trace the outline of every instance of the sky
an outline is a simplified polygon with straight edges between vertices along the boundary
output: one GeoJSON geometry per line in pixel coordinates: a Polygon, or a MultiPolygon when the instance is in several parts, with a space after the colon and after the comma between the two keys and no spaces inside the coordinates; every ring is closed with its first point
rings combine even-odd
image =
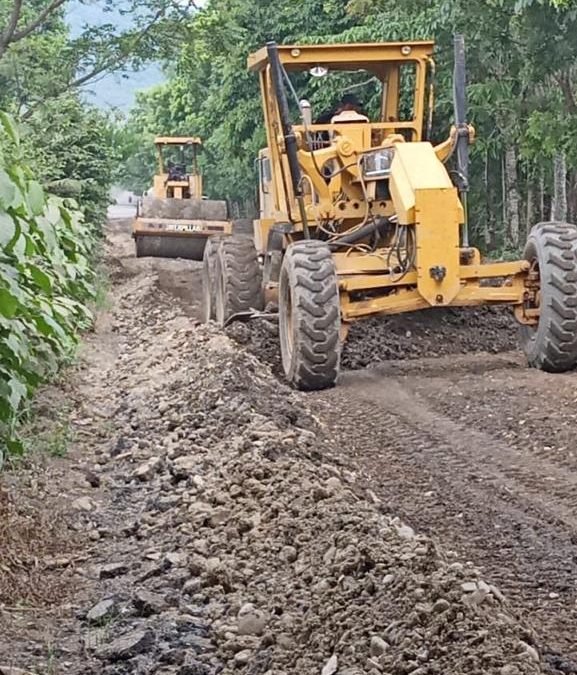
{"type": "MultiPolygon", "coordinates": [[[[99,107],[107,109],[115,108],[125,112],[133,105],[137,91],[149,88],[162,82],[164,78],[162,71],[157,65],[153,64],[143,70],[121,74],[111,74],[89,84],[84,92],[86,99],[99,107]]],[[[117,12],[103,12],[103,4],[97,0],[91,0],[81,3],[77,0],[68,3],[67,20],[73,35],[78,35],[85,24],[96,25],[116,22],[119,27],[125,29],[130,27],[130,18],[117,12]]],[[[196,5],[200,7],[206,4],[207,0],[197,0],[196,5]]],[[[118,1],[117,6],[122,7],[122,0],[118,1]]]]}

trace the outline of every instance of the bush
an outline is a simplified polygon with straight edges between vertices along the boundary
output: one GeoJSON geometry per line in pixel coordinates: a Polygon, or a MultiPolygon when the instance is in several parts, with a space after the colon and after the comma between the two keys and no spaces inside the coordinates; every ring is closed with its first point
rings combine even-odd
{"type": "Polygon", "coordinates": [[[83,216],[74,201],[47,195],[20,157],[20,141],[17,127],[8,115],[0,112],[0,463],[6,452],[22,452],[22,444],[17,438],[18,422],[26,403],[39,385],[55,373],[62,362],[74,353],[80,329],[90,326],[91,317],[86,303],[94,296],[93,273],[90,262],[96,238],[95,232],[85,224],[83,216]]]}

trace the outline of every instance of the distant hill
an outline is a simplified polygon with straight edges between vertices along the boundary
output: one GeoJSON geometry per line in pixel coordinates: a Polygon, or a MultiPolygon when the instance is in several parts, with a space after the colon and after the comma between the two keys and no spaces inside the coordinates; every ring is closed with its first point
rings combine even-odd
{"type": "MultiPolygon", "coordinates": [[[[87,100],[102,108],[117,108],[124,111],[128,110],[133,104],[136,92],[153,86],[163,81],[164,77],[159,67],[154,64],[141,71],[108,75],[96,81],[89,83],[84,91],[87,100]]],[[[122,15],[118,11],[104,12],[102,4],[96,0],[89,3],[83,4],[75,0],[69,4],[69,8],[67,12],[67,20],[73,35],[78,35],[85,24],[98,25],[106,23],[114,23],[121,29],[126,29],[130,27],[132,21],[128,15],[122,15]]],[[[121,0],[116,5],[121,9],[123,4],[121,0]]]]}

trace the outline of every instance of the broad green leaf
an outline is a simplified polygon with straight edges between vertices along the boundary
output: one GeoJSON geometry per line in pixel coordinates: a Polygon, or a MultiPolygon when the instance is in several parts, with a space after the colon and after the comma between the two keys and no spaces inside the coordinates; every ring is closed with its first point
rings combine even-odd
{"type": "Polygon", "coordinates": [[[11,206],[13,206],[17,192],[17,187],[7,172],[0,168],[0,207],[7,209],[11,206]]]}
{"type": "Polygon", "coordinates": [[[32,264],[28,264],[28,269],[34,281],[42,290],[48,294],[52,293],[52,283],[49,276],[41,269],[37,266],[32,264]]]}
{"type": "Polygon", "coordinates": [[[45,207],[45,197],[43,189],[37,181],[31,181],[28,187],[27,198],[30,209],[33,215],[38,216],[43,214],[45,207]]]}
{"type": "Polygon", "coordinates": [[[0,124],[6,133],[14,143],[18,145],[20,141],[18,128],[13,118],[5,112],[0,111],[0,124]]]}
{"type": "Polygon", "coordinates": [[[7,290],[0,287],[0,312],[4,317],[11,318],[15,316],[17,312],[19,304],[18,299],[7,290]]]}
{"type": "Polygon", "coordinates": [[[18,409],[22,400],[27,394],[27,387],[23,383],[16,379],[12,378],[9,382],[9,384],[11,391],[9,398],[9,400],[14,411],[18,409]]]}
{"type": "Polygon", "coordinates": [[[17,233],[17,237],[13,240],[8,250],[20,263],[24,262],[26,257],[26,249],[27,241],[26,237],[21,234],[17,233]]]}
{"type": "Polygon", "coordinates": [[[0,211],[0,246],[4,247],[10,243],[14,237],[16,233],[16,225],[14,219],[7,213],[0,211]]]}

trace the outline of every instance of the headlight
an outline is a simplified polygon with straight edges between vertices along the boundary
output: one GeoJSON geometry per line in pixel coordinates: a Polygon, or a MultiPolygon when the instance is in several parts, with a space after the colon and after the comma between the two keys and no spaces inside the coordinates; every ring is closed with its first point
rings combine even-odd
{"type": "Polygon", "coordinates": [[[362,158],[363,176],[368,179],[378,179],[387,178],[390,174],[391,166],[394,154],[393,148],[381,148],[376,150],[365,153],[362,158]]]}

